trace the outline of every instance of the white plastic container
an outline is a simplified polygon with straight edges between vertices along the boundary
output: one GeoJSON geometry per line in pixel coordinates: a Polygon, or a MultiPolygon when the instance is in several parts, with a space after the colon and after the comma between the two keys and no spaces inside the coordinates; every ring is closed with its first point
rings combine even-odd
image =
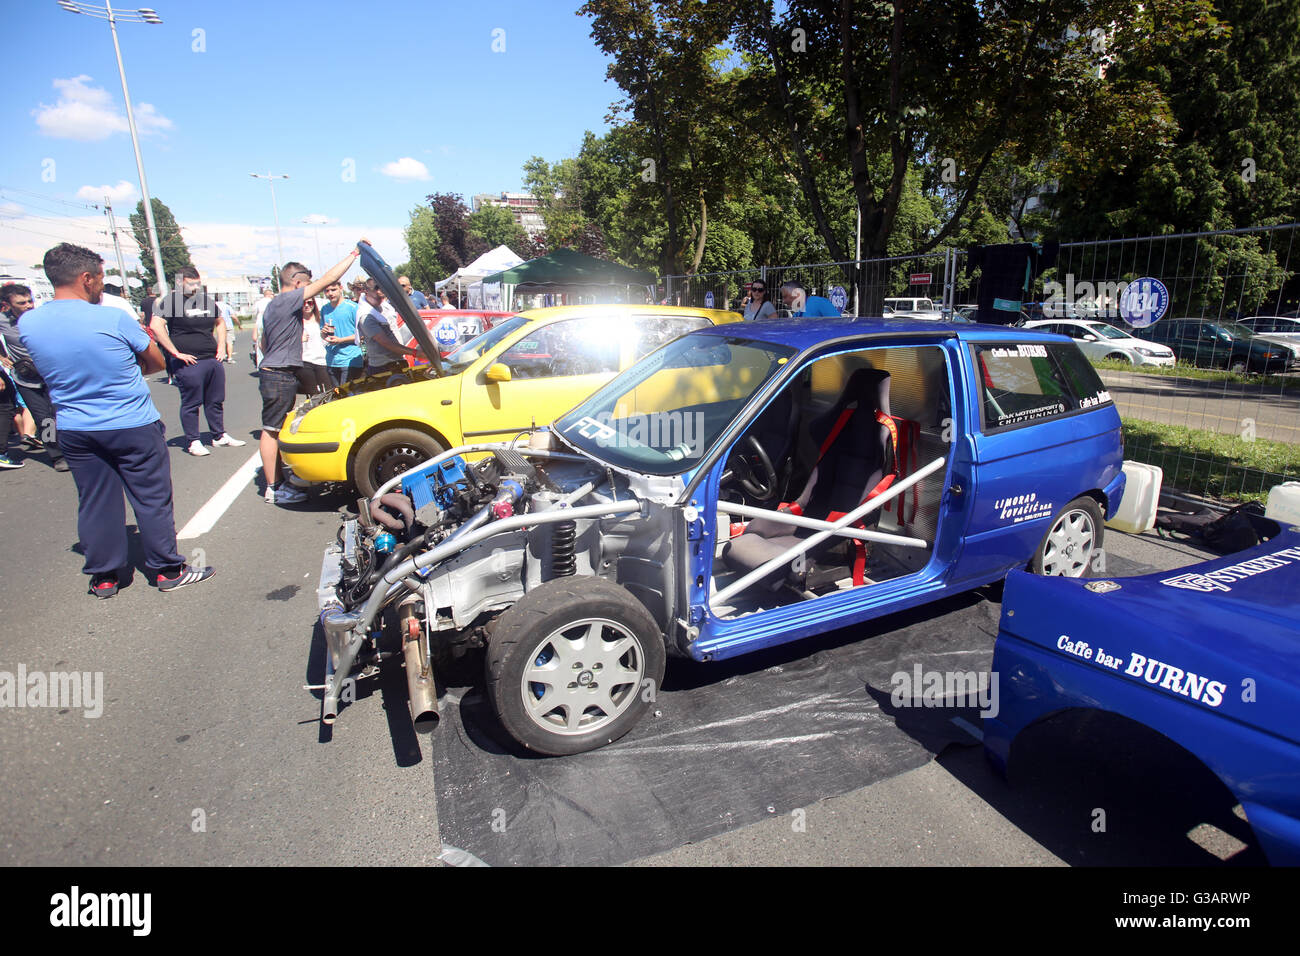
{"type": "Polygon", "coordinates": [[[1300,482],[1290,481],[1271,488],[1268,495],[1265,513],[1266,517],[1284,524],[1300,525],[1300,482]]]}
{"type": "Polygon", "coordinates": [[[1114,517],[1106,523],[1106,527],[1129,533],[1142,533],[1154,527],[1163,476],[1162,468],[1125,459],[1122,466],[1126,479],[1126,486],[1122,499],[1114,517]]]}

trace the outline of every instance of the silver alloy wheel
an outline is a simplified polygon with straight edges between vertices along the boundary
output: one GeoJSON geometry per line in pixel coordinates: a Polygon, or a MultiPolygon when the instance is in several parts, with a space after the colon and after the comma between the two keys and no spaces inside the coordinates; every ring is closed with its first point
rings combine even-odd
{"type": "Polygon", "coordinates": [[[554,631],[538,644],[529,656],[533,663],[523,673],[520,688],[525,711],[531,721],[550,733],[565,735],[585,734],[600,729],[613,721],[635,701],[645,670],[645,656],[640,641],[624,626],[604,618],[580,619],[554,631]]]}
{"type": "Polygon", "coordinates": [[[1062,514],[1053,526],[1045,541],[1041,564],[1043,575],[1056,576],[1080,577],[1088,570],[1094,550],[1096,534],[1092,516],[1084,509],[1072,509],[1062,514]]]}

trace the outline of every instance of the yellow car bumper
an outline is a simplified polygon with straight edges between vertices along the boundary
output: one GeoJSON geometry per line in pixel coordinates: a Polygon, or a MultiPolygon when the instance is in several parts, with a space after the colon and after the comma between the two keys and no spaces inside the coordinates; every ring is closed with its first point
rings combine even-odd
{"type": "Polygon", "coordinates": [[[280,434],[280,451],[284,460],[299,478],[311,482],[340,481],[348,480],[347,466],[353,443],[341,441],[340,432],[309,432],[301,429],[297,434],[290,434],[287,420],[280,434]]]}

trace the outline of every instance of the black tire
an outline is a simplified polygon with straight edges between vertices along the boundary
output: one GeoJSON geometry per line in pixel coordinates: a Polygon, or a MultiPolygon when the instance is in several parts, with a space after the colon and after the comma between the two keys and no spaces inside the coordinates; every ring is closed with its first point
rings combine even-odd
{"type": "Polygon", "coordinates": [[[1242,359],[1230,359],[1228,365],[1228,371],[1235,374],[1245,374],[1249,368],[1247,361],[1242,359]]]}
{"type": "Polygon", "coordinates": [[[1130,355],[1120,352],[1116,352],[1106,356],[1106,359],[1111,361],[1133,365],[1134,361],[1130,355]]]}
{"type": "Polygon", "coordinates": [[[1090,571],[1093,557],[1102,550],[1105,529],[1101,509],[1097,501],[1089,496],[1082,496],[1072,500],[1053,516],[1047,531],[1040,542],[1030,563],[1030,570],[1036,574],[1084,577],[1090,571]],[[1084,533],[1087,537],[1086,550],[1076,554],[1073,549],[1081,547],[1083,543],[1080,539],[1084,533]],[[1068,541],[1066,550],[1061,547],[1063,538],[1068,541]]]}
{"type": "Polygon", "coordinates": [[[392,428],[380,432],[367,439],[358,450],[354,462],[354,483],[359,493],[370,498],[380,486],[393,476],[418,465],[445,451],[444,447],[436,440],[423,432],[409,428],[392,428]]]}
{"type": "Polygon", "coordinates": [[[667,657],[661,631],[645,607],[625,589],[600,578],[574,576],[551,581],[529,592],[495,621],[489,638],[485,662],[488,697],[506,733],[529,750],[552,756],[572,755],[602,747],[627,733],[649,707],[662,681],[667,657]],[[573,681],[526,682],[527,675],[572,675],[573,681]],[[629,637],[633,643],[615,659],[618,644],[629,637]],[[598,647],[591,647],[592,627],[597,627],[598,647]],[[602,686],[601,674],[618,673],[602,686]],[[530,715],[528,700],[537,702],[530,715]],[[589,653],[601,659],[584,661],[589,653]]]}

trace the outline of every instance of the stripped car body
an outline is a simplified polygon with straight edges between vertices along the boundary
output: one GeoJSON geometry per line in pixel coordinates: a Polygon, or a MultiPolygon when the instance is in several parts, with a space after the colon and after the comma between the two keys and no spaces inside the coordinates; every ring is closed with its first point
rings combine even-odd
{"type": "Polygon", "coordinates": [[[1056,580],[1012,572],[1007,578],[993,666],[1002,690],[999,713],[983,721],[985,749],[994,764],[1005,774],[1017,739],[1028,728],[1057,714],[1099,712],[1118,715],[1150,728],[1193,755],[1216,775],[1241,805],[1269,861],[1276,865],[1300,865],[1300,612],[1294,595],[1300,588],[1300,528],[1291,527],[1255,548],[1184,568],[1115,580],[1056,580]]]}
{"type": "Polygon", "coordinates": [[[1103,518],[1118,508],[1124,485],[1118,413],[1085,359],[1066,338],[1003,328],[914,321],[783,321],[698,330],[662,346],[527,441],[463,445],[387,482],[347,521],[325,559],[319,596],[328,652],[323,717],[334,720],[351,669],[384,657],[383,610],[389,607],[402,647],[417,728],[436,724],[433,662],[484,648],[489,696],[506,731],[523,746],[547,754],[571,754],[603,745],[626,733],[653,699],[668,656],[718,660],[867,620],[1000,579],[1011,568],[1029,565],[1045,573],[1082,575],[1101,544],[1103,518]]]}

